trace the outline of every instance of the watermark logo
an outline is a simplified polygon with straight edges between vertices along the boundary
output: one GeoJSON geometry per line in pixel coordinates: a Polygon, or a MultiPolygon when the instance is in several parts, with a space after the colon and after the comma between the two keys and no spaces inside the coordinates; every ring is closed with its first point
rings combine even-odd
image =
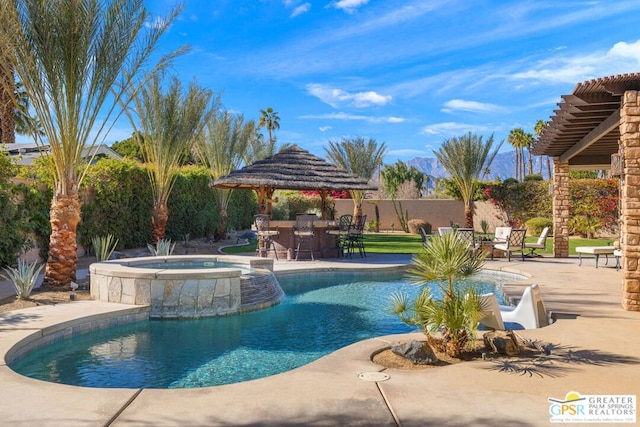
{"type": "Polygon", "coordinates": [[[598,423],[636,423],[636,395],[582,395],[576,391],[572,391],[567,393],[564,399],[554,398],[547,398],[550,403],[549,412],[551,416],[550,421],[560,423],[583,423],[587,422],[598,423]]]}

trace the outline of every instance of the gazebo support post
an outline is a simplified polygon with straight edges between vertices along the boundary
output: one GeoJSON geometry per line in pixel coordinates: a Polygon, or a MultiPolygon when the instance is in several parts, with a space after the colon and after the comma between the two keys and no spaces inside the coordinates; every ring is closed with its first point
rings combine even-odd
{"type": "Polygon", "coordinates": [[[622,308],[628,311],[640,311],[640,267],[638,262],[640,254],[640,128],[640,91],[628,90],[623,95],[620,122],[620,143],[623,161],[623,174],[621,178],[621,186],[620,209],[622,220],[621,228],[623,292],[622,299],[622,308]]]}
{"type": "Polygon", "coordinates": [[[567,258],[569,255],[569,229],[568,225],[570,213],[569,211],[570,205],[569,178],[569,161],[560,161],[560,157],[554,157],[553,197],[553,252],[555,258],[567,258]]]}
{"type": "Polygon", "coordinates": [[[326,190],[319,190],[319,194],[321,199],[321,219],[323,220],[327,219],[326,216],[326,199],[328,196],[328,191],[326,190]]]}

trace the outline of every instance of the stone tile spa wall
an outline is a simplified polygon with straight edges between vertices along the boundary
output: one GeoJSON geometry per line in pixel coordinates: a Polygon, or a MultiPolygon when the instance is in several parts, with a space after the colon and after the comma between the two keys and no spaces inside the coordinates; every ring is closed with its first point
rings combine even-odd
{"type": "Polygon", "coordinates": [[[138,305],[150,305],[150,318],[191,318],[227,315],[271,307],[280,302],[284,294],[273,273],[273,260],[269,259],[249,257],[181,255],[182,256],[151,257],[124,259],[95,263],[90,266],[91,298],[102,301],[138,305]],[[226,264],[231,263],[235,266],[212,267],[219,262],[226,264]]]}

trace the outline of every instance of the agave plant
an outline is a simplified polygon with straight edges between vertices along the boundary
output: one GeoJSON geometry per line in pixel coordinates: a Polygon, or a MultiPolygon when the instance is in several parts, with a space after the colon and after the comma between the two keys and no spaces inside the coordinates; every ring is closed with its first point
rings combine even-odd
{"type": "Polygon", "coordinates": [[[17,268],[12,267],[4,268],[5,274],[0,273],[1,276],[12,282],[15,288],[17,297],[20,299],[28,299],[32,291],[38,277],[44,265],[37,262],[29,263],[18,259],[18,264],[17,268]]]}
{"type": "Polygon", "coordinates": [[[414,257],[412,266],[408,272],[413,281],[420,284],[435,282],[442,290],[442,298],[436,299],[428,286],[412,302],[406,294],[396,293],[391,295],[392,307],[388,310],[394,313],[405,323],[423,328],[430,345],[452,357],[458,357],[474,339],[478,326],[478,320],[481,309],[478,297],[472,288],[464,293],[454,288],[454,280],[470,276],[480,271],[484,261],[484,255],[469,251],[468,245],[454,233],[448,233],[443,236],[433,236],[425,246],[424,250],[414,257]]]}
{"type": "Polygon", "coordinates": [[[104,261],[110,259],[119,241],[114,238],[112,234],[108,234],[107,236],[97,236],[92,239],[92,243],[97,263],[98,262],[104,261]]]}
{"type": "Polygon", "coordinates": [[[152,256],[167,256],[172,254],[175,248],[176,243],[172,243],[171,239],[159,239],[154,247],[153,245],[149,244],[147,246],[152,256]]]}

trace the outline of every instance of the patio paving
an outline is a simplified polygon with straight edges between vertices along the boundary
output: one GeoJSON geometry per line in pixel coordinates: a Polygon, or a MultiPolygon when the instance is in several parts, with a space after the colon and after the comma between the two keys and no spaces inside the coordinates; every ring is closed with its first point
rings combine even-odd
{"type": "MultiPolygon", "coordinates": [[[[640,314],[621,310],[621,272],[602,266],[597,269],[586,260],[578,267],[578,259],[535,258],[524,261],[488,260],[486,268],[526,274],[529,279],[507,286],[507,295],[518,296],[527,284],[540,284],[547,309],[560,318],[550,327],[519,332],[522,337],[551,343],[554,347],[549,363],[535,365],[527,362],[501,364],[489,360],[416,371],[386,369],[369,361],[371,354],[394,341],[409,339],[406,335],[381,337],[358,342],[293,371],[248,382],[208,388],[172,390],[144,389],[140,390],[81,388],[37,381],[15,374],[0,360],[0,419],[3,425],[213,426],[218,425],[253,426],[267,425],[290,426],[304,425],[459,426],[530,426],[549,425],[549,398],[563,399],[570,390],[585,395],[636,395],[640,389],[640,314]],[[370,372],[385,372],[390,379],[378,382],[364,381],[358,375],[370,372]]],[[[105,318],[127,306],[91,301],[77,301],[69,304],[41,307],[0,314],[0,354],[4,355],[14,343],[38,330],[85,315],[105,318]]],[[[321,269],[397,267],[409,261],[409,257],[372,254],[363,259],[357,258],[333,261],[276,262],[276,271],[321,269]]],[[[422,334],[409,334],[420,339],[422,334]]]]}

